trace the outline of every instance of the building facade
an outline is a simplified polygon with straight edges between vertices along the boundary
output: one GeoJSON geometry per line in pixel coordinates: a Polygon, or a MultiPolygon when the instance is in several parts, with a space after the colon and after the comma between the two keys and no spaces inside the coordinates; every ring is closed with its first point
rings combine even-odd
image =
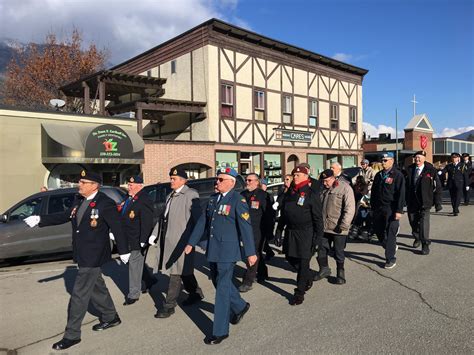
{"type": "Polygon", "coordinates": [[[164,103],[159,107],[146,102],[140,105],[145,145],[145,162],[142,167],[146,184],[166,180],[170,168],[181,164],[194,178],[212,176],[216,167],[233,167],[243,174],[254,172],[268,178],[271,183],[282,181],[282,176],[299,163],[307,162],[311,165],[313,174],[317,174],[332,162],[338,161],[345,167],[355,166],[362,155],[362,81],[367,71],[254,33],[217,20],[212,19],[140,55],[114,67],[112,71],[155,78],[165,79],[164,93],[158,101],[164,103]],[[162,109],[166,100],[168,104],[200,106],[202,110],[184,112],[162,109]]]}

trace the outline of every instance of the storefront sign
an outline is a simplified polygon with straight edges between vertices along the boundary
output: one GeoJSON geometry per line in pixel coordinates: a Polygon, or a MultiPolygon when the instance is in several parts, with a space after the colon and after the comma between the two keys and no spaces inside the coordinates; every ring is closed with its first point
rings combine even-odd
{"type": "Polygon", "coordinates": [[[133,157],[133,149],[131,140],[127,133],[119,127],[112,125],[103,125],[93,129],[90,133],[86,140],[85,153],[85,158],[129,158],[133,157]]]}
{"type": "Polygon", "coordinates": [[[289,130],[281,129],[276,129],[275,132],[275,140],[280,141],[306,142],[309,143],[311,142],[313,134],[312,132],[304,131],[289,130]]]}
{"type": "Polygon", "coordinates": [[[420,146],[422,149],[426,149],[426,148],[428,144],[428,137],[426,136],[421,135],[420,138],[420,146]]]}

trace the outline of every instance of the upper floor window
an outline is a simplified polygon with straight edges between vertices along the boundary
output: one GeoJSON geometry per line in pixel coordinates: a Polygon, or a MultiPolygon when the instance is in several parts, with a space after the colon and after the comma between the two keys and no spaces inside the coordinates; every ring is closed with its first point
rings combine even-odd
{"type": "Polygon", "coordinates": [[[351,107],[350,110],[350,127],[349,127],[351,132],[356,132],[357,130],[357,108],[355,107],[351,107]]]}
{"type": "Polygon", "coordinates": [[[284,95],[283,97],[282,112],[283,123],[286,124],[291,124],[292,122],[292,97],[288,95],[284,95]]]}
{"type": "Polygon", "coordinates": [[[318,101],[316,100],[309,100],[309,116],[308,125],[311,127],[317,127],[318,123],[318,101]]]}
{"type": "Polygon", "coordinates": [[[258,120],[264,120],[265,118],[265,92],[260,90],[256,90],[254,93],[254,111],[255,119],[258,120]]]}
{"type": "Polygon", "coordinates": [[[336,104],[331,104],[330,107],[330,126],[332,130],[336,130],[339,129],[339,114],[338,105],[336,104]]]}
{"type": "Polygon", "coordinates": [[[172,74],[176,73],[177,67],[177,65],[176,60],[172,60],[171,63],[171,74],[172,74]]]}
{"type": "Polygon", "coordinates": [[[233,91],[234,87],[232,85],[226,84],[222,84],[221,87],[221,115],[225,117],[233,117],[234,115],[233,91]]]}

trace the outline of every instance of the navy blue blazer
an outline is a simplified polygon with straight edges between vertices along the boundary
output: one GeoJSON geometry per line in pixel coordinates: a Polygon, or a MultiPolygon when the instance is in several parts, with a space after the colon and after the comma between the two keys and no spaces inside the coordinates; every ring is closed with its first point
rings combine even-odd
{"type": "Polygon", "coordinates": [[[246,259],[249,256],[256,254],[253,234],[248,205],[245,199],[236,190],[230,190],[217,204],[217,200],[220,194],[216,193],[211,196],[206,208],[206,213],[201,215],[190,237],[188,244],[194,246],[199,243],[202,239],[207,241],[207,247],[206,254],[208,262],[235,262],[246,259]]]}

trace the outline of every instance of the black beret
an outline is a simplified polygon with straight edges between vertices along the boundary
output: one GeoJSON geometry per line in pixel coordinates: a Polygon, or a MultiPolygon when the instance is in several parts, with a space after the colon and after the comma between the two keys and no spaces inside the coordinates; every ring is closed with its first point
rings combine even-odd
{"type": "Polygon", "coordinates": [[[324,170],[321,174],[321,178],[324,179],[334,176],[334,174],[333,170],[329,169],[324,170]]]}
{"type": "Polygon", "coordinates": [[[80,179],[82,179],[96,182],[100,184],[102,184],[102,178],[100,174],[90,171],[82,170],[80,174],[80,179]]]}
{"type": "Polygon", "coordinates": [[[181,168],[174,168],[170,170],[169,175],[170,176],[177,176],[181,177],[185,179],[188,179],[188,176],[185,170],[181,168]]]}
{"type": "Polygon", "coordinates": [[[422,150],[420,151],[418,151],[414,153],[413,157],[415,157],[417,155],[421,155],[425,157],[426,157],[426,153],[427,155],[426,151],[422,150]]]}
{"type": "Polygon", "coordinates": [[[143,184],[143,178],[141,176],[137,175],[133,176],[132,176],[126,181],[129,183],[134,183],[143,184]]]}

